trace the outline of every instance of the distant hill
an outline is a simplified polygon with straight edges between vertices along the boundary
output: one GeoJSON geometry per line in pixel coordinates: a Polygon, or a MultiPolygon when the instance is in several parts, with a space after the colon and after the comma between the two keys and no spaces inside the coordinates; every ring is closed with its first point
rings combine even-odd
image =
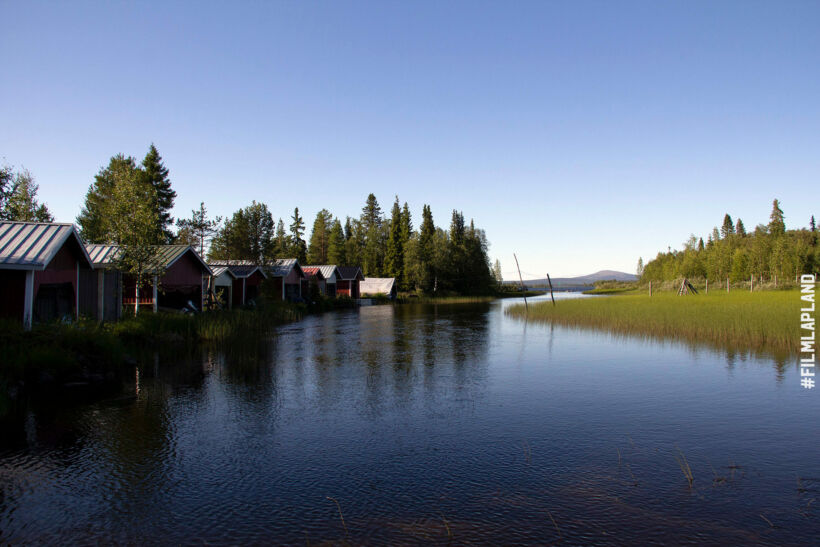
{"type": "MultiPolygon", "coordinates": [[[[551,278],[554,287],[571,287],[590,286],[599,281],[613,280],[618,281],[635,281],[638,279],[636,275],[612,270],[602,270],[589,275],[567,278],[551,278]]],[[[544,286],[548,283],[546,278],[526,280],[523,283],[527,286],[544,286]]],[[[504,283],[519,283],[513,280],[509,280],[504,283]]]]}

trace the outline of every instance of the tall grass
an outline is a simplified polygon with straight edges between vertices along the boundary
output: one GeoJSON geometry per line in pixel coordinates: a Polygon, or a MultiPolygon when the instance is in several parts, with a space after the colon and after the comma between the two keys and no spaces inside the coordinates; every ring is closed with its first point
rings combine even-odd
{"type": "Polygon", "coordinates": [[[610,296],[595,298],[562,300],[556,307],[547,302],[530,305],[529,314],[523,305],[512,306],[505,311],[508,315],[536,321],[546,321],[564,325],[604,329],[618,333],[670,339],[681,339],[723,347],[779,355],[796,354],[799,350],[799,310],[801,303],[798,290],[764,292],[711,292],[707,294],[680,296],[671,294],[610,296]]]}

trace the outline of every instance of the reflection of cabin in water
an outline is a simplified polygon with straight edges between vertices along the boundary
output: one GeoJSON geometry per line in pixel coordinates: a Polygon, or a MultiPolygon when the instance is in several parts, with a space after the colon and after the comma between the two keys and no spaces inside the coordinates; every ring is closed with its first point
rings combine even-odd
{"type": "Polygon", "coordinates": [[[249,261],[217,261],[208,265],[214,270],[215,283],[222,283],[224,286],[225,270],[229,271],[233,278],[231,290],[229,296],[229,307],[245,305],[255,300],[260,293],[260,289],[262,282],[268,277],[261,267],[249,261]],[[217,267],[224,281],[219,281],[219,277],[216,272],[217,267]]]}
{"type": "MultiPolygon", "coordinates": [[[[146,280],[136,295],[136,279],[131,275],[122,275],[121,306],[132,307],[136,304],[141,307],[149,306],[155,311],[161,308],[178,310],[188,306],[189,302],[200,310],[202,305],[204,292],[204,280],[213,273],[192,247],[185,245],[159,245],[154,269],[149,269],[146,280]],[[157,276],[153,272],[160,271],[163,275],[157,276]]],[[[115,245],[86,245],[87,249],[95,268],[112,271],[116,271],[116,261],[120,252],[120,247],[115,245]]]]}
{"type": "Polygon", "coordinates": [[[0,317],[22,321],[28,330],[34,322],[45,322],[69,316],[75,318],[92,306],[84,298],[91,288],[84,286],[83,280],[90,277],[92,264],[79,235],[72,224],[21,222],[0,222],[0,317]]]}
{"type": "Polygon", "coordinates": [[[347,296],[354,299],[360,298],[360,282],[365,279],[360,268],[353,266],[339,266],[337,269],[339,273],[339,278],[336,284],[336,291],[338,296],[347,296]]]}
{"type": "Polygon", "coordinates": [[[274,293],[278,298],[280,294],[282,300],[295,300],[301,298],[302,294],[301,289],[301,280],[306,277],[296,258],[288,259],[277,259],[265,265],[265,272],[274,285],[274,293]]]}

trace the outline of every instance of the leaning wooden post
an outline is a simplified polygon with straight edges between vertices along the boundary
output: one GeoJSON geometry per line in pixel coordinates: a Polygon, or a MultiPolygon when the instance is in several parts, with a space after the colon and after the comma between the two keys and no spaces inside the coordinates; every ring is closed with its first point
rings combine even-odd
{"type": "Polygon", "coordinates": [[[553,287],[551,281],[550,275],[547,272],[547,278],[549,285],[550,290],[550,294],[552,301],[553,306],[555,306],[555,301],[553,293],[553,287]]]}
{"type": "Polygon", "coordinates": [[[524,297],[525,308],[528,314],[528,305],[526,297],[526,290],[524,285],[522,276],[520,271],[520,267],[518,262],[517,257],[514,252],[514,256],[517,268],[522,289],[523,299],[524,297]]]}

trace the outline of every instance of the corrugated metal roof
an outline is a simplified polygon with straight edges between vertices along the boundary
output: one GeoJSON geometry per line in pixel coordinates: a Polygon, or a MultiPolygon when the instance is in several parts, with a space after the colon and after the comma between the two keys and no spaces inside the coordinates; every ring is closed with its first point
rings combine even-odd
{"type": "Polygon", "coordinates": [[[330,279],[335,274],[337,279],[341,276],[338,272],[337,266],[333,265],[312,265],[303,267],[303,270],[307,271],[307,268],[318,268],[322,273],[325,279],[330,279]]]}
{"type": "Polygon", "coordinates": [[[390,295],[395,285],[395,278],[365,278],[360,284],[360,292],[362,295],[369,294],[383,294],[390,295]]]}
{"type": "Polygon", "coordinates": [[[297,268],[302,275],[304,275],[302,269],[299,265],[297,259],[293,258],[287,259],[277,259],[267,264],[266,267],[270,277],[286,277],[290,273],[292,269],[297,268]]]}
{"type": "Polygon", "coordinates": [[[230,270],[227,266],[216,266],[212,264],[208,264],[211,268],[212,273],[213,277],[217,278],[226,273],[231,277],[235,278],[236,277],[230,270]]]}
{"type": "Polygon", "coordinates": [[[320,280],[324,280],[325,278],[320,268],[315,266],[313,267],[306,266],[301,268],[306,276],[307,277],[316,277],[320,280]]]}
{"type": "Polygon", "coordinates": [[[339,272],[341,280],[353,280],[357,279],[361,280],[365,279],[359,267],[351,266],[338,266],[337,269],[339,272]]]}
{"type": "MultiPolygon", "coordinates": [[[[210,274],[211,270],[208,266],[191,246],[187,245],[160,245],[156,260],[162,269],[167,269],[188,251],[192,252],[197,259],[210,274]]],[[[95,268],[110,266],[118,259],[120,252],[120,246],[116,245],[108,245],[88,244],[85,247],[95,268]]]]}
{"type": "Polygon", "coordinates": [[[260,266],[251,261],[246,261],[232,260],[230,261],[216,261],[209,264],[212,267],[224,267],[229,268],[233,275],[238,278],[245,278],[249,277],[258,270],[264,277],[268,277],[260,266]]]}
{"type": "Polygon", "coordinates": [[[90,266],[91,262],[83,246],[82,241],[73,224],[57,223],[10,222],[2,221],[0,225],[0,268],[11,269],[44,270],[69,238],[75,238],[90,266]]]}

